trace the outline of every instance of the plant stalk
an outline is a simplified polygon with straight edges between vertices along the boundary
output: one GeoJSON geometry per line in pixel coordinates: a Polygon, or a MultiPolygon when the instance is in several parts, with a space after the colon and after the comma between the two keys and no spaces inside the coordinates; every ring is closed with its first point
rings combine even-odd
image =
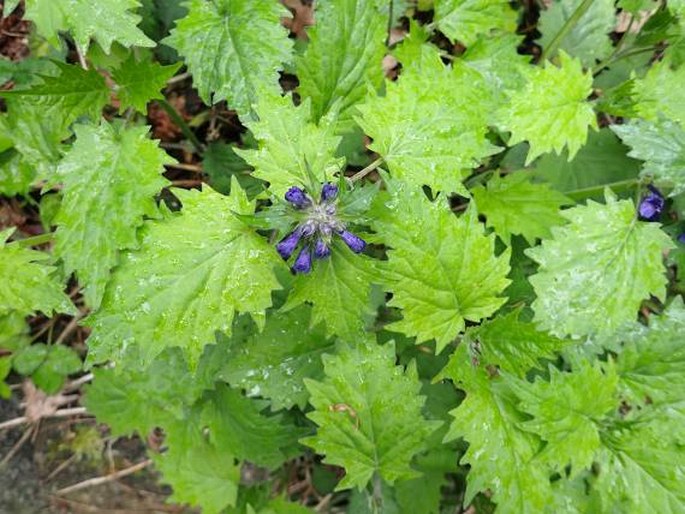
{"type": "Polygon", "coordinates": [[[544,63],[548,57],[551,57],[556,51],[558,47],[566,36],[575,26],[590,7],[594,0],[584,0],[576,9],[552,40],[548,46],[543,51],[539,63],[544,63]]]}
{"type": "Polygon", "coordinates": [[[165,99],[158,100],[159,105],[165,110],[172,120],[181,130],[183,134],[199,154],[204,153],[204,147],[197,137],[192,131],[184,119],[179,114],[173,106],[165,99]]]}

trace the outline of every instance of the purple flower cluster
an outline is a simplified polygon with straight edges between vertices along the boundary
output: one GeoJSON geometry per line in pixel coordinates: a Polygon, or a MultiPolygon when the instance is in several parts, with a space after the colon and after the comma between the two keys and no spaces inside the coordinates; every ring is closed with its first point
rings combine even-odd
{"type": "Polygon", "coordinates": [[[354,253],[361,253],[366,246],[366,242],[354,234],[346,230],[345,225],[336,216],[337,209],[336,202],[338,195],[338,186],[326,182],[322,187],[319,201],[314,201],[300,187],[292,187],[285,193],[285,198],[295,209],[306,211],[306,220],[300,224],[277,244],[276,249],[284,260],[288,260],[299,246],[302,246],[291,268],[294,273],[307,273],[312,269],[312,259],[324,259],[330,256],[332,239],[334,235],[338,235],[354,253]]]}
{"type": "Polygon", "coordinates": [[[665,200],[662,194],[656,187],[649,185],[648,188],[650,192],[642,198],[638,208],[639,217],[643,220],[648,221],[656,221],[661,214],[665,205],[665,200]]]}

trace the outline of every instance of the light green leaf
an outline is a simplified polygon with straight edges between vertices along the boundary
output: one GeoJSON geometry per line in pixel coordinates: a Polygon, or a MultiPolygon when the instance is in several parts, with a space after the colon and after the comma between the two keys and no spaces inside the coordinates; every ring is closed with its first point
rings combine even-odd
{"type": "Polygon", "coordinates": [[[82,366],[82,361],[78,354],[70,348],[62,345],[51,345],[45,359],[35,372],[32,375],[32,379],[35,384],[44,391],[49,394],[56,394],[61,388],[64,383],[67,376],[81,370],[82,366]]]}
{"type": "Polygon", "coordinates": [[[501,126],[512,133],[509,146],[527,140],[530,144],[530,150],[525,163],[529,163],[542,154],[553,150],[560,154],[564,147],[568,147],[570,160],[587,140],[588,127],[597,128],[595,114],[590,104],[586,100],[592,91],[592,74],[583,72],[580,61],[571,58],[562,50],[559,57],[560,67],[547,62],[543,68],[532,67],[528,68],[528,81],[526,87],[513,93],[508,106],[500,112],[501,126]]]}
{"type": "Polygon", "coordinates": [[[386,96],[373,98],[358,108],[362,116],[357,120],[363,129],[374,141],[368,147],[382,156],[394,178],[404,180],[417,187],[427,185],[436,190],[468,194],[461,182],[486,157],[500,151],[487,140],[488,92],[481,84],[482,78],[479,73],[458,62],[452,68],[443,65],[437,50],[422,52],[420,61],[411,64],[403,72],[398,81],[388,83],[386,96]]]}
{"type": "Polygon", "coordinates": [[[20,312],[13,311],[8,314],[0,315],[0,349],[8,350],[12,352],[16,352],[29,344],[31,340],[28,336],[29,328],[24,316],[20,312]]]}
{"type": "Polygon", "coordinates": [[[631,402],[639,405],[650,404],[676,403],[685,400],[685,347],[681,342],[685,331],[685,308],[681,297],[677,297],[662,316],[651,317],[649,328],[639,327],[625,341],[625,345],[617,360],[617,367],[620,378],[619,386],[623,395],[631,402]]]}
{"type": "Polygon", "coordinates": [[[67,274],[76,271],[79,282],[84,288],[86,302],[94,309],[98,308],[112,269],[119,262],[119,250],[136,248],[138,244],[137,229],[143,225],[144,217],[157,217],[158,211],[154,197],[169,182],[160,175],[164,172],[164,165],[175,161],[148,138],[148,127],[126,127],[122,124],[112,125],[103,121],[99,126],[75,125],[76,141],[60,163],[57,172],[64,185],[61,206],[53,222],[57,225],[55,255],[63,260],[67,274]]]}
{"type": "Polygon", "coordinates": [[[265,416],[260,413],[269,403],[261,400],[253,400],[245,397],[238,391],[221,384],[215,391],[207,395],[201,418],[208,428],[210,441],[239,458],[247,460],[257,465],[275,469],[287,459],[284,448],[295,445],[303,430],[292,425],[282,424],[282,416],[265,416]]]}
{"type": "Polygon", "coordinates": [[[311,319],[312,327],[325,322],[326,333],[330,336],[336,335],[346,340],[350,341],[360,337],[364,329],[364,315],[371,314],[370,299],[372,283],[378,283],[376,261],[365,256],[355,254],[343,243],[335,238],[330,258],[316,262],[311,273],[297,277],[283,310],[290,310],[306,302],[313,304],[311,319]]]}
{"type": "Polygon", "coordinates": [[[466,345],[472,362],[477,362],[481,365],[494,365],[523,379],[532,368],[539,368],[541,359],[553,360],[556,354],[568,343],[544,332],[537,331],[534,324],[518,320],[522,310],[518,309],[504,315],[499,316],[478,326],[467,330],[462,344],[466,345]]]}
{"type": "Polygon", "coordinates": [[[471,191],[479,212],[485,215],[487,226],[492,227],[504,242],[510,244],[511,234],[522,235],[531,246],[537,239],[551,236],[550,228],[564,223],[564,219],[560,212],[560,206],[574,203],[562,194],[550,189],[547,185],[530,183],[530,173],[516,172],[502,177],[497,173],[487,182],[486,187],[479,185],[471,191]]]}
{"type": "Polygon", "coordinates": [[[590,131],[587,142],[572,159],[568,160],[568,150],[564,150],[560,155],[546,154],[534,163],[534,176],[549,183],[556,189],[563,192],[577,191],[590,188],[595,188],[626,180],[637,178],[639,167],[639,162],[627,156],[628,148],[607,128],[603,128],[598,131],[590,131]]]}
{"type": "Polygon", "coordinates": [[[110,91],[101,75],[93,70],[84,70],[78,66],[54,62],[60,73],[56,76],[42,76],[42,84],[34,85],[30,89],[5,91],[0,94],[7,100],[8,114],[2,121],[4,132],[10,137],[16,149],[21,153],[28,163],[38,168],[39,173],[49,178],[54,167],[61,157],[61,142],[70,135],[69,126],[80,117],[86,116],[95,121],[100,119],[102,108],[108,103],[110,91]]]}
{"type": "Polygon", "coordinates": [[[224,100],[242,116],[248,114],[257,97],[257,91],[262,96],[267,90],[273,94],[279,93],[278,74],[283,64],[290,61],[292,44],[280,22],[281,17],[288,15],[288,11],[276,0],[264,0],[256,3],[251,0],[217,0],[210,2],[203,0],[189,0],[186,5],[190,13],[176,22],[176,27],[164,42],[175,49],[184,57],[189,70],[193,74],[194,84],[205,103],[210,104],[224,100]]]}
{"type": "Polygon", "coordinates": [[[15,370],[22,375],[28,376],[37,370],[46,359],[48,352],[48,346],[43,343],[37,343],[23,348],[14,355],[12,363],[15,370]]]}
{"type": "MultiPolygon", "coordinates": [[[[607,57],[612,51],[612,43],[608,35],[614,30],[616,23],[614,0],[594,0],[590,6],[560,41],[557,48],[580,60],[584,66],[591,67],[598,60],[607,57]]],[[[545,10],[541,12],[538,29],[542,34],[539,44],[546,49],[584,0],[556,0],[545,10]]]]}
{"type": "Polygon", "coordinates": [[[29,191],[36,177],[35,169],[14,149],[4,151],[0,155],[0,194],[10,197],[16,195],[26,195],[29,191]]]}
{"type": "Polygon", "coordinates": [[[571,223],[552,229],[553,239],[543,241],[541,246],[527,250],[526,254],[539,263],[539,272],[530,278],[538,298],[532,304],[538,326],[555,334],[581,336],[596,333],[606,333],[635,318],[642,300],[652,295],[664,300],[666,279],[661,252],[674,246],[671,240],[655,223],[638,221],[633,203],[627,199],[619,201],[607,190],[605,206],[589,199],[587,203],[562,212],[571,223]]]}
{"type": "Polygon", "coordinates": [[[238,487],[240,479],[240,467],[228,449],[208,441],[204,435],[199,413],[196,409],[188,413],[187,419],[173,421],[165,425],[166,443],[169,447],[168,451],[154,458],[156,466],[162,473],[162,482],[172,486],[173,494],[169,500],[201,507],[203,514],[220,514],[226,507],[235,505],[237,499],[238,487]]]}
{"type": "Polygon", "coordinates": [[[657,7],[656,0],[619,0],[617,4],[620,8],[631,13],[632,14],[636,15],[640,13],[640,11],[650,11],[657,7]]]}
{"type": "Polygon", "coordinates": [[[685,452],[683,448],[683,427],[685,423],[685,405],[682,401],[676,405],[647,411],[631,423],[626,423],[604,434],[605,449],[598,457],[599,476],[593,483],[593,488],[599,501],[598,512],[628,512],[636,514],[680,514],[685,512],[685,487],[680,477],[685,473],[685,452]]]}
{"type": "Polygon", "coordinates": [[[453,41],[459,41],[469,46],[476,40],[478,35],[488,35],[494,32],[514,32],[517,24],[517,12],[512,9],[510,3],[506,0],[435,0],[435,22],[440,30],[453,41]]]}
{"type": "Polygon", "coordinates": [[[653,177],[659,185],[673,188],[669,196],[674,196],[685,191],[685,130],[677,123],[662,119],[656,122],[637,120],[630,124],[624,125],[612,125],[611,129],[632,149],[628,155],[644,161],[641,175],[653,177]]]}
{"type": "Polygon", "coordinates": [[[534,418],[519,424],[520,428],[537,434],[548,443],[536,458],[543,462],[550,464],[553,470],[562,472],[567,465],[571,464],[571,477],[577,476],[581,471],[591,466],[595,454],[601,445],[602,420],[619,406],[617,391],[618,376],[613,366],[607,365],[603,370],[598,364],[592,365],[586,363],[581,367],[570,372],[561,372],[550,365],[549,369],[550,375],[548,380],[538,379],[532,383],[522,380],[512,381],[511,385],[519,399],[519,408],[534,418]]]}
{"type": "Polygon", "coordinates": [[[498,295],[508,286],[509,258],[511,252],[507,249],[500,257],[495,256],[495,235],[486,236],[473,208],[460,218],[451,213],[445,200],[430,202],[421,191],[408,190],[402,185],[395,185],[391,199],[377,202],[374,208],[375,218],[373,225],[380,237],[390,248],[383,278],[393,297],[388,305],[402,309],[403,320],[390,324],[389,328],[417,338],[418,342],[436,339],[438,353],[464,329],[466,320],[477,322],[495,312],[507,300],[498,295]]]}
{"type": "Polygon", "coordinates": [[[650,121],[657,121],[661,115],[685,126],[685,92],[681,86],[685,81],[685,66],[681,66],[673,70],[669,61],[663,60],[654,64],[644,78],[635,80],[633,91],[633,98],[635,105],[635,110],[639,116],[650,121]]]}
{"type": "Polygon", "coordinates": [[[264,328],[259,332],[250,320],[242,334],[238,334],[234,327],[234,334],[230,342],[230,349],[220,376],[234,386],[244,388],[249,396],[259,395],[271,400],[272,410],[288,409],[296,405],[304,411],[309,395],[304,386],[303,378],[319,379],[323,377],[323,367],[320,356],[325,352],[333,353],[334,342],[327,339],[322,325],[311,326],[311,306],[303,305],[287,312],[280,312],[268,315],[264,328]]]}
{"type": "Polygon", "coordinates": [[[180,67],[180,62],[166,67],[150,61],[138,62],[133,51],[126,61],[122,63],[120,67],[112,71],[112,78],[117,86],[116,90],[120,103],[120,112],[131,107],[142,113],[147,113],[147,103],[152,100],[165,98],[160,91],[165,88],[168,80],[173,77],[180,67]]]}
{"type": "Polygon", "coordinates": [[[252,214],[254,207],[236,183],[229,198],[209,189],[202,191],[173,190],[184,206],[181,212],[168,214],[164,220],[147,222],[143,228],[140,249],[123,255],[107,289],[100,310],[88,318],[87,324],[93,328],[88,341],[90,362],[99,362],[109,359],[117,360],[129,345],[135,343],[140,347],[142,362],[148,362],[166,347],[182,347],[193,369],[206,345],[213,343],[215,330],[229,333],[236,310],[260,317],[271,304],[271,291],[280,288],[272,268],[283,265],[277,253],[268,242],[232,214],[252,214]]]}
{"type": "Polygon", "coordinates": [[[95,369],[93,383],[86,389],[85,404],[89,412],[94,415],[99,421],[108,425],[113,435],[120,436],[129,435],[136,431],[143,438],[156,427],[165,425],[174,419],[183,420],[186,407],[191,405],[199,395],[206,384],[201,382],[190,371],[181,351],[177,347],[166,350],[154,359],[146,369],[141,369],[133,359],[127,359],[122,365],[115,368],[100,367],[95,369]]]}
{"type": "Polygon", "coordinates": [[[6,315],[15,312],[22,316],[27,316],[39,311],[49,316],[56,312],[60,312],[73,315],[77,312],[67,295],[63,293],[64,286],[53,274],[55,268],[43,263],[50,258],[48,254],[24,248],[16,244],[7,244],[6,241],[15,229],[0,230],[0,285],[0,315],[6,315]]]}
{"type": "Polygon", "coordinates": [[[156,45],[137,26],[142,18],[130,12],[140,7],[139,0],[99,0],[95,3],[91,0],[26,0],[26,11],[25,18],[33,21],[36,25],[38,33],[56,47],[60,46],[59,31],[69,31],[80,51],[86,54],[91,38],[97,41],[106,53],[110,52],[111,44],[116,41],[126,47],[135,46],[152,47],[156,45]]]}
{"type": "Polygon", "coordinates": [[[425,420],[420,412],[426,398],[419,395],[421,384],[412,365],[407,370],[395,365],[395,345],[391,342],[382,346],[358,343],[341,351],[335,356],[324,356],[324,365],[327,378],[322,382],[307,379],[306,384],[311,394],[310,404],[316,409],[307,415],[319,426],[316,435],[301,441],[327,457],[324,462],[345,467],[346,474],[337,489],[355,487],[361,489],[368,484],[374,473],[378,473],[384,480],[391,484],[398,480],[413,478],[419,474],[410,467],[411,458],[425,448],[426,439],[442,422],[425,420]]]}
{"type": "Polygon", "coordinates": [[[460,463],[471,466],[467,479],[465,503],[470,503],[478,492],[489,490],[493,493],[492,498],[498,505],[497,513],[514,514],[540,514],[551,503],[553,495],[546,470],[533,460],[542,444],[536,435],[520,430],[517,425],[528,418],[515,409],[516,400],[500,376],[491,378],[484,368],[472,366],[465,345],[459,345],[443,374],[454,381],[455,385],[466,392],[466,398],[457,408],[450,412],[454,419],[445,440],[461,437],[470,445],[460,463]]]}
{"type": "Polygon", "coordinates": [[[296,71],[299,81],[299,91],[302,97],[311,99],[313,120],[317,121],[332,110],[339,112],[339,123],[351,124],[351,109],[367,96],[369,83],[375,89],[379,88],[383,80],[383,73],[381,62],[386,50],[385,43],[388,19],[382,8],[388,3],[380,0],[331,0],[316,3],[316,25],[308,30],[309,42],[303,55],[297,60],[296,71]]]}
{"type": "Polygon", "coordinates": [[[236,150],[237,154],[255,168],[254,176],[270,183],[270,190],[280,197],[291,187],[296,185],[312,187],[309,179],[308,168],[320,182],[333,173],[340,170],[342,162],[334,156],[341,139],[334,135],[334,120],[329,118],[323,118],[318,126],[312,123],[310,103],[306,100],[298,107],[294,106],[289,96],[282,97],[266,95],[261,97],[256,107],[260,120],[245,122],[260,144],[258,150],[236,150]]]}

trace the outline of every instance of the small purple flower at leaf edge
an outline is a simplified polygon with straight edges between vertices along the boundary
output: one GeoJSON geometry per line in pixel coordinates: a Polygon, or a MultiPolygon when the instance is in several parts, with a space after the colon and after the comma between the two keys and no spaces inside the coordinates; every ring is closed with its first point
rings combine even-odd
{"type": "Polygon", "coordinates": [[[685,244],[685,233],[683,233],[679,235],[677,239],[679,243],[685,244]]]}
{"type": "Polygon", "coordinates": [[[305,274],[311,272],[312,262],[312,257],[310,248],[306,245],[300,252],[297,257],[292,267],[292,271],[295,273],[303,273],[305,274]]]}
{"type": "Polygon", "coordinates": [[[298,228],[289,234],[285,237],[277,244],[276,248],[279,254],[284,260],[288,260],[298,245],[303,232],[298,228]]]}
{"type": "Polygon", "coordinates": [[[638,211],[640,218],[646,221],[654,221],[658,219],[662,212],[665,205],[665,199],[659,190],[650,185],[649,187],[650,193],[643,197],[638,207],[638,211]]]}
{"type": "Polygon", "coordinates": [[[366,242],[354,234],[346,230],[342,230],[339,234],[341,238],[353,252],[358,253],[362,252],[366,246],[366,242]]]}
{"type": "Polygon", "coordinates": [[[292,186],[285,194],[285,199],[296,207],[298,208],[302,208],[306,207],[311,204],[311,201],[304,191],[300,187],[292,186]]]}
{"type": "Polygon", "coordinates": [[[315,245],[314,250],[314,257],[318,259],[323,259],[328,257],[331,253],[329,246],[322,240],[318,240],[315,245]]]}
{"type": "Polygon", "coordinates": [[[337,186],[331,183],[325,183],[322,188],[321,193],[321,200],[324,202],[328,202],[334,200],[337,196],[339,191],[337,186]]]}

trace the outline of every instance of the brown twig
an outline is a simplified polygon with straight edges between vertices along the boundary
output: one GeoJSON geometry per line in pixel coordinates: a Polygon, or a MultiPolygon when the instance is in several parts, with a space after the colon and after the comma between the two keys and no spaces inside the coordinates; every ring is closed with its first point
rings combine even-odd
{"type": "Polygon", "coordinates": [[[27,429],[19,440],[15,444],[11,449],[7,455],[0,462],[0,469],[2,469],[14,456],[17,453],[30,437],[33,431],[34,427],[32,426],[27,429]]]}
{"type": "MultiPolygon", "coordinates": [[[[51,414],[46,415],[45,417],[55,418],[72,416],[73,415],[78,415],[86,413],[86,407],[73,407],[75,408],[70,408],[58,410],[51,414]]],[[[29,422],[28,417],[22,416],[2,423],[0,423],[0,430],[6,429],[21,425],[29,422]]]]}
{"type": "Polygon", "coordinates": [[[81,489],[99,485],[110,482],[129,475],[141,470],[152,464],[152,459],[148,459],[132,466],[108,475],[92,478],[72,485],[58,490],[53,494],[58,496],[67,494],[81,489]]]}

